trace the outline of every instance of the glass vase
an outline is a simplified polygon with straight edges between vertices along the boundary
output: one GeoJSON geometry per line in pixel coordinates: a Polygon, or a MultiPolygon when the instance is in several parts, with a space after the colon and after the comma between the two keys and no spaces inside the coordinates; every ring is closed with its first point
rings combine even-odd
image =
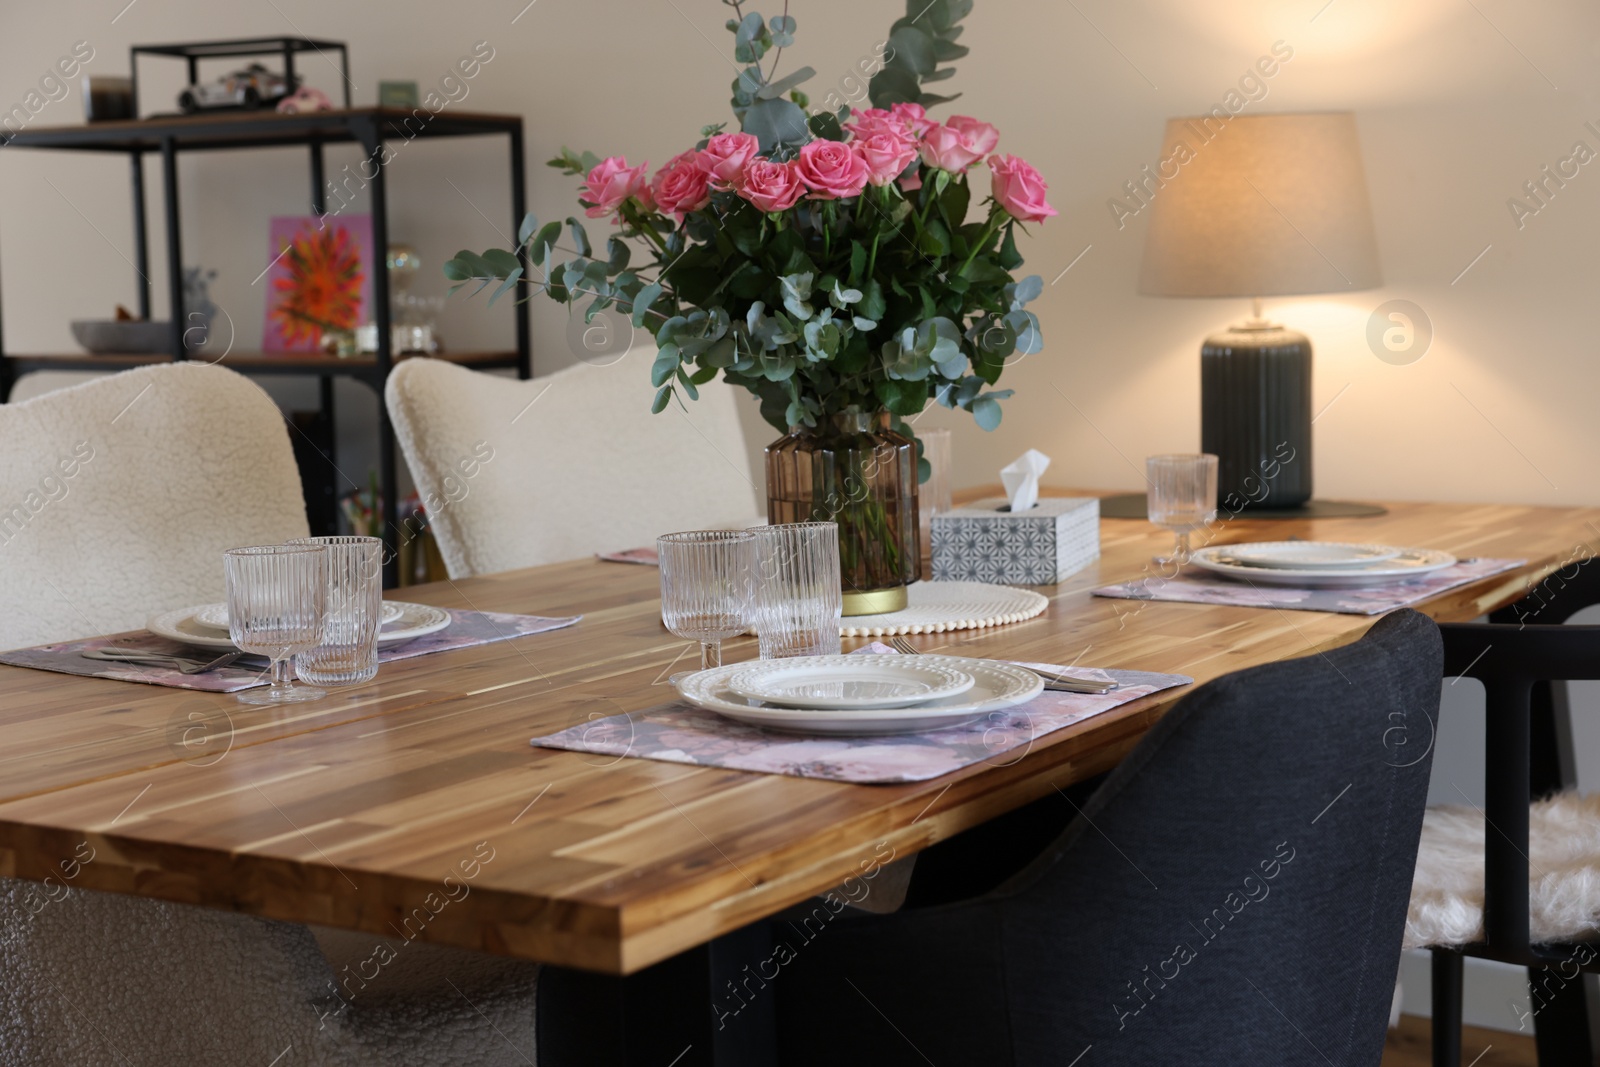
{"type": "Polygon", "coordinates": [[[851,408],[835,414],[816,429],[795,428],[765,449],[769,523],[837,522],[844,611],[846,617],[900,611],[907,603],[907,586],[918,577],[920,556],[916,446],[913,439],[890,430],[890,414],[851,408]]]}

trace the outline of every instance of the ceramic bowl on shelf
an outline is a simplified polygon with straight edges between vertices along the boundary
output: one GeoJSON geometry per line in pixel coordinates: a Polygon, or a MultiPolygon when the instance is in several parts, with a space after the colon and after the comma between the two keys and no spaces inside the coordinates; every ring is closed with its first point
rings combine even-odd
{"type": "Polygon", "coordinates": [[[171,340],[171,323],[165,321],[73,320],[70,325],[75,340],[91,354],[151,354],[168,352],[171,340]]]}

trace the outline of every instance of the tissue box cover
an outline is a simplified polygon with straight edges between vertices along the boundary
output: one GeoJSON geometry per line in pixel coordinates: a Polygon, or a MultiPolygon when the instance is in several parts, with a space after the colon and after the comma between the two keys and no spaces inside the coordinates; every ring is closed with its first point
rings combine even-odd
{"type": "Polygon", "coordinates": [[[1099,558],[1099,499],[1043,497],[1032,509],[1012,514],[1005,498],[986,499],[931,517],[932,576],[934,580],[962,580],[1009,584],[1055,584],[1099,558]]]}

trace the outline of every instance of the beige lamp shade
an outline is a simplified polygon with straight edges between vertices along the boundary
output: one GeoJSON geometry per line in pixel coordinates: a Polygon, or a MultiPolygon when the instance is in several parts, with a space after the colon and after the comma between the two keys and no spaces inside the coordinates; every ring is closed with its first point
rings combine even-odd
{"type": "Polygon", "coordinates": [[[1250,297],[1321,293],[1374,288],[1381,284],[1376,242],[1354,118],[1349,112],[1219,117],[1214,115],[1168,121],[1159,164],[1147,172],[1144,187],[1152,208],[1141,272],[1140,292],[1148,295],[1194,297],[1250,297]]]}

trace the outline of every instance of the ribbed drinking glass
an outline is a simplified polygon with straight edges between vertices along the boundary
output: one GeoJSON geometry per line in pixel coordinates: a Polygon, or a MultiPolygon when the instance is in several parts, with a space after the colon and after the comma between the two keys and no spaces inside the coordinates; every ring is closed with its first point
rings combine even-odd
{"type": "Polygon", "coordinates": [[[656,539],[660,570],[663,623],[673,635],[701,642],[701,670],[721,665],[721,641],[744,632],[750,626],[755,574],[755,535],[746,531],[693,531],[666,535],[656,539]]]}
{"type": "Polygon", "coordinates": [[[771,525],[750,529],[756,540],[757,576],[754,621],[762,659],[841,653],[840,624],[842,611],[838,527],[833,521],[771,525]]]}
{"type": "Polygon", "coordinates": [[[271,687],[240,692],[237,700],[247,704],[276,704],[316,699],[326,695],[322,689],[289,682],[289,657],[316,646],[322,639],[327,590],[327,550],[323,546],[284,544],[230,549],[224,555],[230,638],[242,651],[262,655],[271,660],[271,687]]]}
{"type": "Polygon", "coordinates": [[[1217,508],[1218,458],[1211,454],[1168,454],[1148,457],[1146,462],[1148,518],[1153,524],[1172,530],[1177,537],[1172,555],[1155,558],[1158,563],[1187,564],[1190,556],[1190,534],[1214,520],[1217,508]]]}
{"type": "Polygon", "coordinates": [[[364,536],[328,536],[290,540],[290,545],[321,545],[327,550],[327,585],[325,623],[321,641],[315,647],[295,655],[295,672],[300,679],[321,686],[356,685],[370,680],[378,673],[377,642],[381,624],[383,543],[379,538],[364,536]]]}

